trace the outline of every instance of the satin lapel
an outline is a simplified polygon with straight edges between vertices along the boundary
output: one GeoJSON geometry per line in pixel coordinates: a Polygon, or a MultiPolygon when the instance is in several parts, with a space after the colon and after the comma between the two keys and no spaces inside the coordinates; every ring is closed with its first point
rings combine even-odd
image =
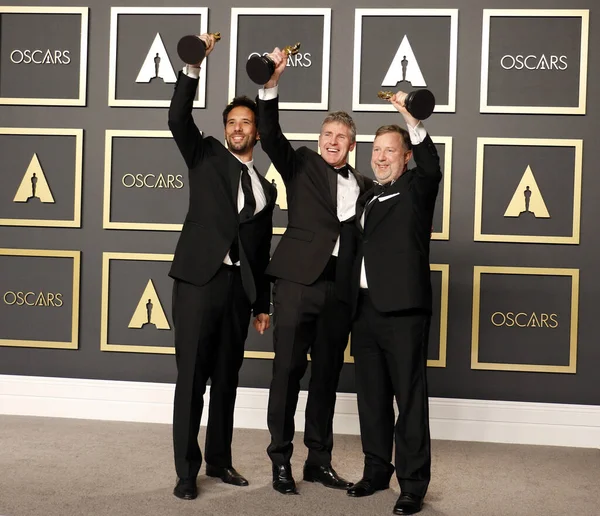
{"type": "MultiPolygon", "coordinates": [[[[361,233],[363,232],[363,228],[360,222],[363,214],[365,212],[365,208],[368,202],[373,196],[373,190],[371,189],[366,192],[358,198],[357,202],[355,223],[356,222],[357,226],[361,233]]],[[[366,215],[365,220],[366,222],[366,215]]]]}
{"type": "Polygon", "coordinates": [[[337,215],[337,174],[330,166],[326,164],[327,170],[327,179],[331,196],[332,202],[337,215]]]}
{"type": "Polygon", "coordinates": [[[258,176],[264,192],[266,200],[266,205],[268,207],[275,203],[276,199],[276,193],[274,196],[272,192],[273,191],[273,187],[266,178],[259,173],[255,166],[254,169],[258,176]]]}
{"type": "Polygon", "coordinates": [[[233,203],[237,212],[237,206],[238,192],[240,181],[240,177],[242,164],[235,157],[231,156],[232,159],[228,159],[228,175],[229,177],[233,203]]]}

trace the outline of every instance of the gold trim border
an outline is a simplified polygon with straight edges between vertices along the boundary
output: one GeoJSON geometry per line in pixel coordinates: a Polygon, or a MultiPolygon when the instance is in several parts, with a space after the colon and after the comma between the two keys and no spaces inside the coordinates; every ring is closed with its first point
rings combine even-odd
{"type": "Polygon", "coordinates": [[[111,260],[153,261],[172,261],[173,255],[167,254],[131,253],[121,252],[104,252],[102,258],[102,276],[101,299],[100,343],[100,350],[105,351],[156,354],[175,354],[175,347],[147,346],[112,344],[108,342],[108,329],[109,323],[108,319],[109,307],[109,287],[110,265],[111,260]]]}
{"type": "Polygon", "coordinates": [[[520,267],[486,266],[475,266],[473,280],[472,340],[471,347],[471,369],[478,370],[559,373],[576,373],[578,334],[579,281],[579,269],[558,268],[520,267]],[[479,331],[481,288],[481,276],[484,274],[546,275],[553,276],[568,276],[572,277],[570,330],[569,355],[569,364],[562,366],[538,364],[514,364],[479,362],[479,331]]]}
{"type": "Polygon", "coordinates": [[[322,76],[320,93],[321,97],[320,102],[279,102],[279,110],[327,110],[329,103],[331,47],[331,33],[332,29],[331,18],[331,8],[309,7],[294,7],[290,8],[282,7],[258,7],[242,8],[232,7],[231,12],[231,19],[229,67],[228,102],[232,100],[236,94],[237,65],[238,41],[238,22],[240,16],[265,15],[288,16],[302,15],[307,16],[322,16],[324,25],[323,30],[323,62],[321,72],[322,76]]]}
{"type": "Polygon", "coordinates": [[[78,349],[79,325],[80,297],[81,261],[81,251],[67,250],[48,250],[26,249],[16,249],[2,248],[0,251],[0,256],[48,257],[55,258],[69,258],[73,260],[72,310],[71,338],[71,342],[27,340],[0,339],[0,347],[21,347],[51,349],[65,349],[74,350],[78,349]]]}
{"type": "Polygon", "coordinates": [[[581,205],[583,156],[583,139],[543,139],[521,138],[502,138],[480,137],[477,142],[475,205],[474,230],[474,240],[486,242],[540,243],[553,244],[580,244],[581,205]],[[483,205],[484,155],[486,145],[497,145],[559,147],[575,147],[574,172],[573,217],[572,234],[568,236],[511,235],[482,233],[483,205]]]}
{"type": "Polygon", "coordinates": [[[10,128],[2,127],[0,130],[0,135],[24,135],[41,136],[45,135],[60,136],[75,136],[75,171],[73,211],[73,220],[35,219],[16,219],[8,218],[4,219],[0,218],[0,226],[52,227],[57,227],[80,228],[81,224],[82,179],[83,169],[83,129],[41,128],[10,128]]]}
{"type": "Polygon", "coordinates": [[[103,222],[103,229],[136,230],[167,231],[181,231],[183,224],[136,222],[120,222],[111,220],[111,190],[112,168],[112,146],[113,138],[172,138],[171,132],[167,130],[105,130],[105,155],[104,178],[103,222]]]}
{"type": "MultiPolygon", "coordinates": [[[[187,14],[200,16],[200,23],[199,34],[208,32],[208,7],[111,7],[110,22],[109,71],[108,106],[113,107],[169,107],[171,100],[158,100],[124,99],[116,98],[116,88],[117,74],[116,70],[117,56],[118,16],[122,14],[177,15],[187,14]]],[[[200,78],[196,98],[193,102],[193,108],[206,108],[206,63],[200,69],[200,78]]],[[[177,75],[177,69],[174,65],[175,74],[177,75]]]]}
{"type": "MultiPolygon", "coordinates": [[[[361,66],[362,38],[363,18],[369,16],[420,17],[448,17],[450,21],[449,61],[448,92],[448,104],[435,106],[434,112],[456,112],[457,61],[458,55],[458,21],[459,9],[431,8],[420,9],[402,8],[371,8],[367,9],[357,8],[355,12],[352,91],[352,110],[358,112],[362,111],[379,112],[396,111],[392,105],[386,104],[369,104],[360,102],[360,94],[361,86],[360,82],[361,66]]],[[[373,99],[377,93],[373,91],[373,99]]]]}
{"type": "Polygon", "coordinates": [[[586,114],[587,79],[589,36],[589,9],[584,9],[483,9],[481,77],[480,86],[480,113],[487,113],[545,114],[586,114]],[[578,106],[574,107],[556,106],[512,106],[488,105],[489,53],[491,17],[520,17],[525,18],[548,17],[581,17],[580,69],[578,106]]]}
{"type": "Polygon", "coordinates": [[[88,51],[89,13],[89,7],[55,7],[33,6],[18,7],[16,6],[0,6],[0,13],[27,14],[37,13],[38,14],[66,14],[81,15],[80,61],[79,64],[79,94],[78,98],[69,99],[53,98],[40,98],[0,97],[0,105],[29,105],[52,106],[86,106],[87,69],[88,51]]]}

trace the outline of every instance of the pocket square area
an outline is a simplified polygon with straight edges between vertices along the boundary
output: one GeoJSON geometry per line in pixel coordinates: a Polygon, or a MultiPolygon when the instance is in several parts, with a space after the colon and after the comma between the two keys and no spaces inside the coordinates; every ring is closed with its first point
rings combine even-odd
{"type": "Polygon", "coordinates": [[[395,193],[383,196],[378,197],[379,202],[383,202],[387,200],[396,196],[400,195],[400,192],[396,192],[398,193],[395,193]]]}

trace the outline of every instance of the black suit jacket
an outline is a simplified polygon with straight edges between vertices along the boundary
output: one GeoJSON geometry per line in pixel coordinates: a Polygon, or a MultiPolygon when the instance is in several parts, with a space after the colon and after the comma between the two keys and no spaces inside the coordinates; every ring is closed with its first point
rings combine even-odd
{"type": "MultiPolygon", "coordinates": [[[[306,147],[295,150],[283,134],[279,123],[278,98],[266,101],[258,100],[259,114],[259,131],[263,148],[280,174],[286,186],[288,206],[288,226],[271,260],[267,272],[270,276],[308,285],[316,281],[325,268],[340,234],[342,225],[337,216],[337,174],[318,153],[306,147]]],[[[352,173],[356,178],[361,194],[372,185],[372,180],[364,177],[350,167],[352,173]]],[[[349,276],[342,280],[338,271],[336,283],[342,285],[349,282],[349,276]]],[[[341,240],[340,247],[345,244],[341,240]]]]}
{"type": "Polygon", "coordinates": [[[352,271],[353,303],[355,307],[358,294],[362,258],[364,257],[370,297],[376,309],[383,313],[411,309],[422,309],[430,311],[432,300],[429,258],[429,248],[433,215],[440,181],[442,177],[437,150],[428,134],[421,144],[413,146],[413,155],[417,166],[403,173],[397,181],[387,189],[381,197],[369,203],[374,194],[372,189],[360,197],[357,203],[356,225],[353,229],[356,236],[356,249],[346,248],[345,252],[356,254],[352,271]],[[366,209],[364,230],[359,222],[366,209]]]}
{"type": "Polygon", "coordinates": [[[276,188],[259,174],[266,198],[266,207],[249,220],[239,224],[237,203],[241,164],[216,138],[202,135],[195,124],[192,115],[192,107],[198,81],[180,72],[170,106],[168,124],[174,138],[189,169],[189,183],[190,197],[189,206],[170,271],[169,276],[200,286],[208,282],[219,269],[234,240],[239,236],[241,272],[244,289],[253,307],[254,314],[269,313],[270,292],[268,280],[264,273],[269,261],[272,230],[272,214],[276,198],[276,188]]]}

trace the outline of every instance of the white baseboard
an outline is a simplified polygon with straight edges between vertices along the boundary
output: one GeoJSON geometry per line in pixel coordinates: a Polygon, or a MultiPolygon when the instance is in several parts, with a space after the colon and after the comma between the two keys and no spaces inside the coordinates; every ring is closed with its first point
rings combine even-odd
{"type": "MultiPolygon", "coordinates": [[[[434,439],[600,448],[600,406],[551,404],[437,398],[430,398],[431,435],[434,439]]],[[[171,424],[174,384],[148,383],[0,375],[0,414],[157,423],[171,424]]],[[[238,388],[235,422],[237,428],[266,429],[266,416],[268,389],[238,388]]],[[[355,394],[340,393],[337,398],[334,431],[341,434],[360,434],[355,394]]],[[[304,427],[304,414],[307,393],[302,391],[296,415],[296,428],[301,432],[304,427]]],[[[203,424],[207,423],[205,410],[203,424]]]]}

